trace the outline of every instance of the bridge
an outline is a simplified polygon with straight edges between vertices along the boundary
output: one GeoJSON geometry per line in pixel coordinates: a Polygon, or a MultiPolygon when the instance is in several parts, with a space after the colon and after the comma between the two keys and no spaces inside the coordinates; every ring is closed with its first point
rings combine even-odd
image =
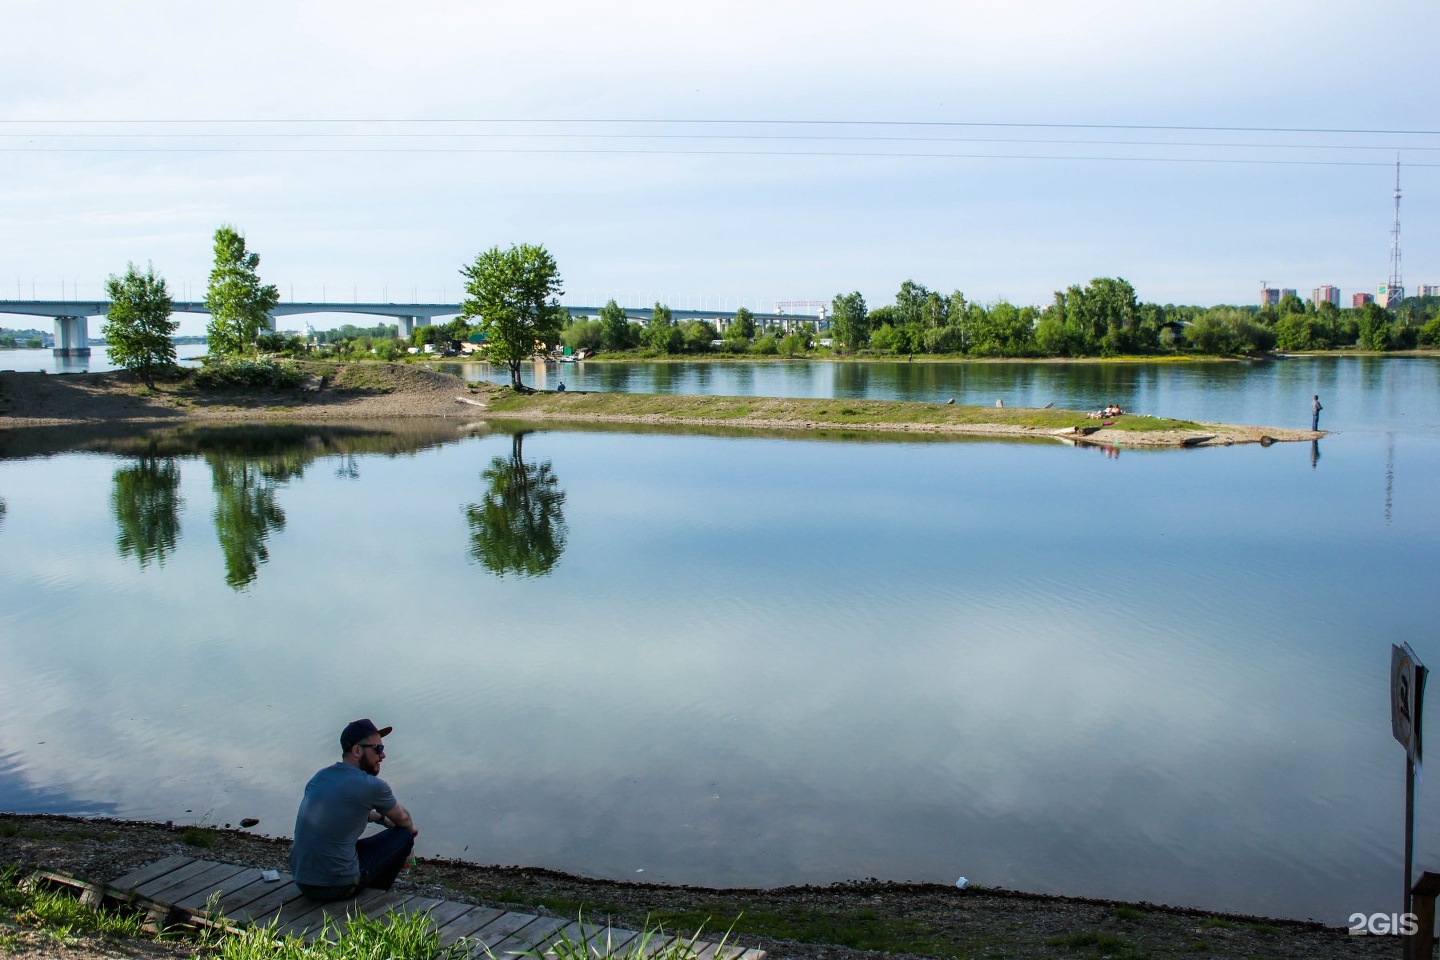
{"type": "MultiPolygon", "coordinates": [[[[53,318],[55,325],[54,356],[89,356],[88,319],[107,315],[110,304],[105,300],[0,300],[0,315],[7,314],[53,318]]],[[[416,326],[430,326],[438,317],[459,316],[462,311],[459,303],[377,303],[288,302],[278,304],[270,313],[272,330],[276,318],[284,316],[330,314],[366,315],[396,320],[402,337],[409,337],[416,326]]],[[[760,329],[777,329],[789,332],[802,322],[823,322],[823,312],[817,317],[780,312],[770,313],[753,312],[755,322],[760,329]]],[[[671,308],[674,320],[703,320],[712,322],[723,331],[735,317],[735,311],[678,309],[671,308]]],[[[172,314],[210,314],[203,301],[174,301],[172,314]]],[[[572,317],[597,317],[601,307],[563,305],[572,317]]],[[[626,308],[627,317],[649,324],[653,314],[653,308],[626,308]]]]}

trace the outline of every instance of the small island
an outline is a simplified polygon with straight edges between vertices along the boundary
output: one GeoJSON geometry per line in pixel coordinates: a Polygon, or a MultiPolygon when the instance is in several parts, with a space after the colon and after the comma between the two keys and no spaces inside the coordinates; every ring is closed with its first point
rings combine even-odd
{"type": "Polygon", "coordinates": [[[124,371],[90,374],[0,373],[0,429],[81,423],[152,426],[193,422],[321,422],[426,417],[622,425],[702,430],[783,432],[831,437],[901,435],[1026,438],[1109,445],[1164,447],[1312,440],[1324,434],[1308,430],[1167,419],[1132,413],[1097,420],[1085,412],[1056,409],[964,406],[939,397],[935,402],[534,391],[462,380],[454,375],[412,365],[369,362],[340,364],[298,361],[296,386],[202,386],[192,373],[146,386],[124,371]]]}

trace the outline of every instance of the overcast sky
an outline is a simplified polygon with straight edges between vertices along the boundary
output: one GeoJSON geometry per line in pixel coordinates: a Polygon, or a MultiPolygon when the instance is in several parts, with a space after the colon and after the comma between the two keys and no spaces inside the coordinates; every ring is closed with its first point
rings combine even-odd
{"type": "Polygon", "coordinates": [[[493,244],[544,243],[558,259],[570,302],[770,307],[775,300],[823,300],[857,288],[873,306],[890,301],[905,278],[982,301],[1048,302],[1054,290],[1101,275],[1126,277],[1147,301],[1195,303],[1255,302],[1261,280],[1307,293],[1321,282],[1370,291],[1388,275],[1395,152],[1403,161],[1405,282],[1440,283],[1440,133],[1440,55],[1440,1],[1243,0],[975,2],[671,3],[254,2],[247,4],[2,0],[0,30],[9,38],[0,81],[0,297],[99,296],[104,276],[150,260],[180,298],[202,296],[216,225],[239,226],[285,300],[456,299],[459,266],[493,244]],[[1399,131],[1387,133],[1285,133],[1277,129],[1399,131]],[[1154,126],[1267,128],[1262,130],[1156,130],[1154,126]]]}

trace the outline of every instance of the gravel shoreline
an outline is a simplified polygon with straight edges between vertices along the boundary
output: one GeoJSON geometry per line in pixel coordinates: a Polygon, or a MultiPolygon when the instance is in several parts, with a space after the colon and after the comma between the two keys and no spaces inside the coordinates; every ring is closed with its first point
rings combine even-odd
{"type": "MultiPolygon", "coordinates": [[[[1344,929],[1313,923],[1227,915],[1198,910],[983,889],[872,881],[763,890],[726,890],[598,880],[538,869],[481,865],[453,860],[421,860],[397,882],[397,888],[434,897],[571,918],[582,909],[587,919],[634,929],[655,915],[709,917],[703,928],[713,934],[736,922],[736,942],[769,950],[772,960],[876,960],[930,956],[1038,958],[1079,956],[1252,958],[1360,958],[1393,956],[1400,946],[1394,937],[1350,937],[1344,929]],[[906,949],[864,949],[867,925],[906,949]]],[[[0,864],[18,864],[24,869],[56,869],[91,880],[108,881],[136,867],[176,854],[284,870],[289,841],[255,836],[239,830],[208,830],[209,847],[187,846],[181,826],[60,816],[0,814],[0,864]]],[[[666,921],[667,929],[684,929],[684,923],[666,921]]],[[[76,957],[118,956],[113,951],[76,957]]]]}

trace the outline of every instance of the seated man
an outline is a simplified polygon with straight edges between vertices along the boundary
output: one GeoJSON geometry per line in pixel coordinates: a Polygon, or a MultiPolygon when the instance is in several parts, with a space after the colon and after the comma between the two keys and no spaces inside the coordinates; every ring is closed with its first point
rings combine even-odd
{"type": "Polygon", "coordinates": [[[417,830],[411,817],[378,774],[386,752],[381,738],[390,734],[393,727],[377,728],[369,718],[350,722],[341,734],[342,760],[317,772],[308,782],[298,811],[289,865],[298,889],[309,897],[326,901],[345,899],[365,888],[388,890],[411,854],[417,830]],[[387,825],[387,830],[363,839],[359,839],[370,821],[387,825]]]}

